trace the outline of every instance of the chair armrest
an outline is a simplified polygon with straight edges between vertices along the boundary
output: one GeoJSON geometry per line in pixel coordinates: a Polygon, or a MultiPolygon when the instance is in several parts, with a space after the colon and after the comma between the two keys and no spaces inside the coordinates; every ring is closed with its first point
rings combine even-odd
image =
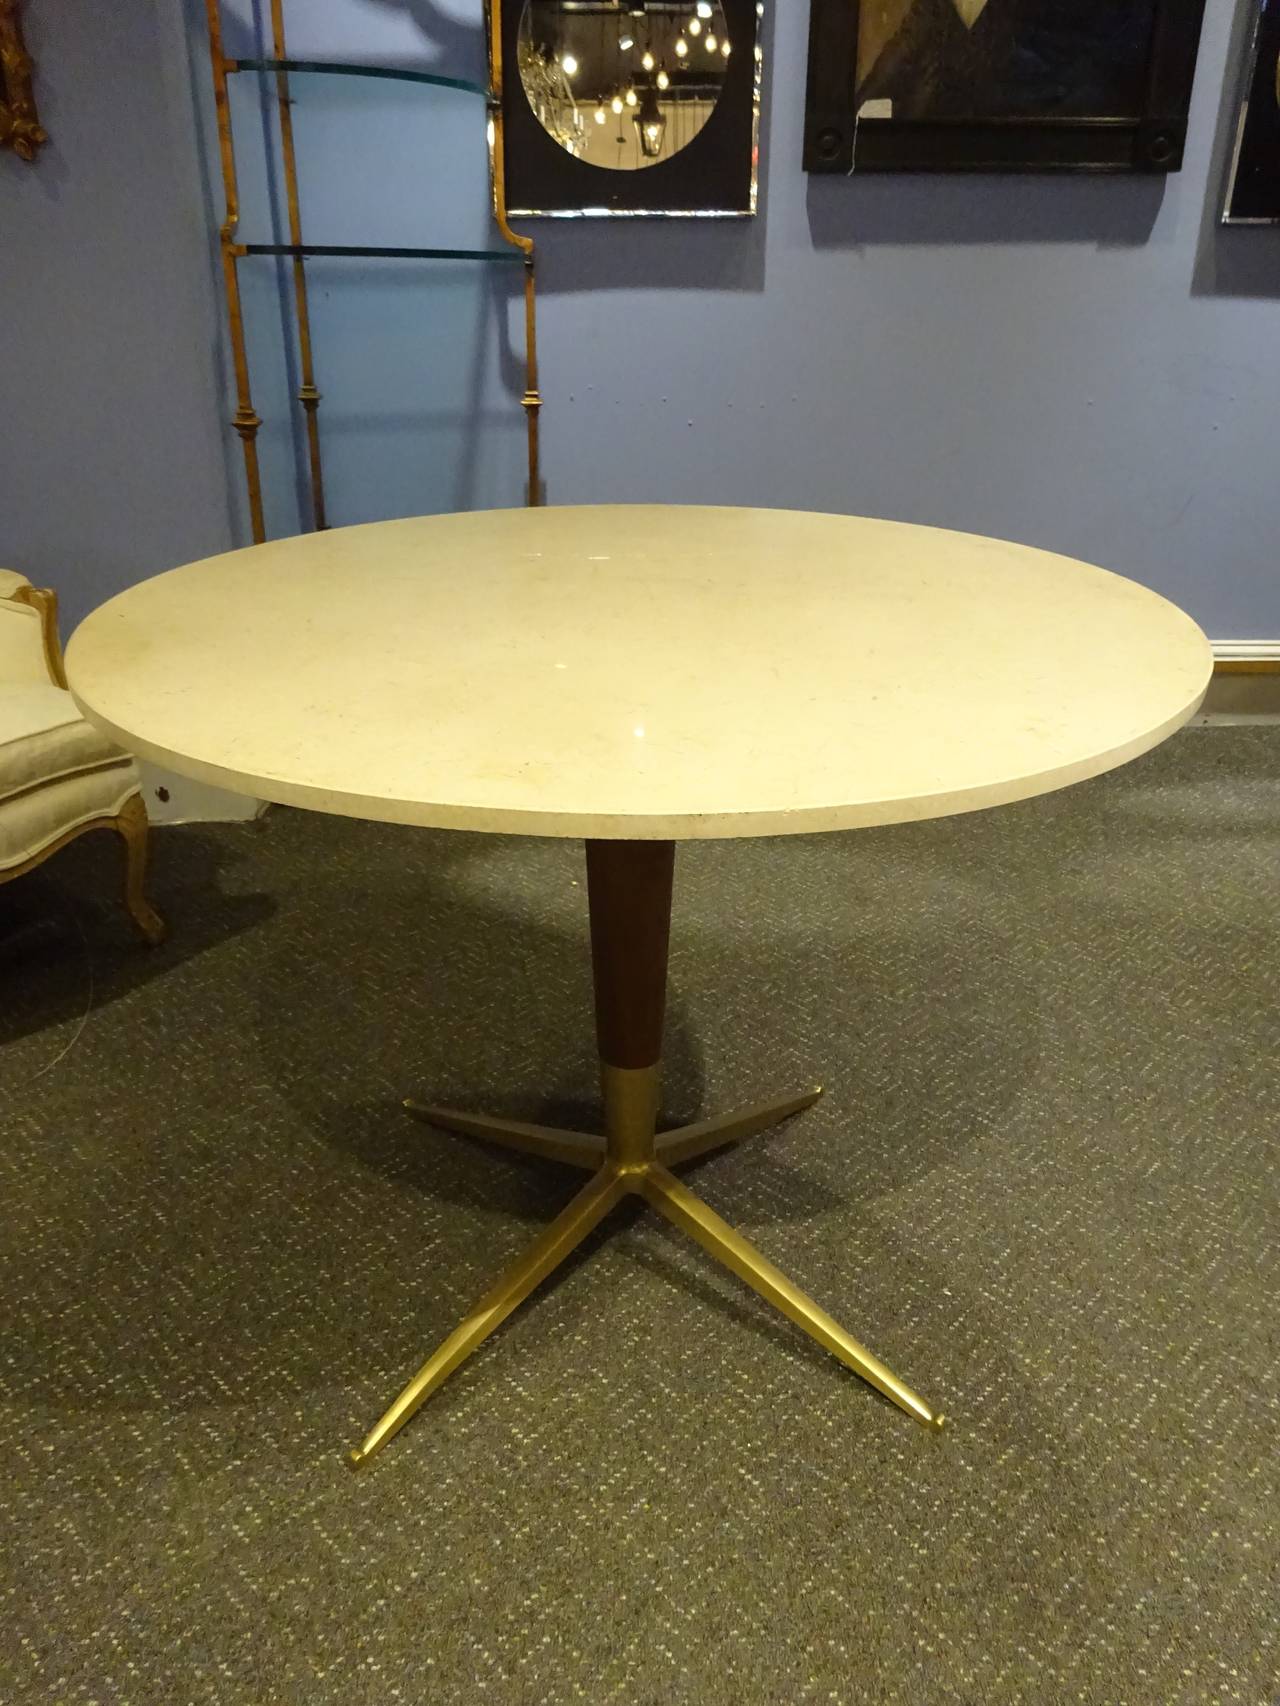
{"type": "Polygon", "coordinates": [[[63,688],[67,686],[59,631],[57,595],[53,590],[33,587],[23,576],[13,571],[0,570],[0,598],[31,608],[39,618],[44,661],[52,684],[63,688]]]}

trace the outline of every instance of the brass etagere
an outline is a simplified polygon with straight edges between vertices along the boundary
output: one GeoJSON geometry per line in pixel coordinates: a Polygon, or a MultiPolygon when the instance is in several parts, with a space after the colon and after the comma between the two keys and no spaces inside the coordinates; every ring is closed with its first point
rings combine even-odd
{"type": "Polygon", "coordinates": [[[327,527],[318,409],[321,398],[315,377],[305,266],[307,257],[346,257],[519,263],[523,265],[526,345],[526,381],[522,404],[526,416],[528,453],[528,505],[540,504],[539,420],[541,407],[537,373],[534,239],[515,233],[508,224],[503,185],[502,47],[498,0],[488,8],[491,87],[432,73],[385,67],[289,59],[286,43],[282,0],[271,0],[272,58],[227,58],[223,47],[220,0],[205,0],[225,204],[220,243],[230,333],[237,407],[231,422],[242,440],[252,533],[256,544],[266,540],[257,441],[262,421],[253,406],[237,264],[246,256],[291,256],[299,352],[299,400],[305,416],[314,528],[327,527]],[[495,222],[507,249],[317,245],[303,242],[291,110],[290,74],[320,73],[395,80],[465,92],[485,99],[491,128],[495,222]],[[288,244],[239,242],[239,199],[227,78],[241,72],[272,73],[275,81],[289,228],[288,244]]]}

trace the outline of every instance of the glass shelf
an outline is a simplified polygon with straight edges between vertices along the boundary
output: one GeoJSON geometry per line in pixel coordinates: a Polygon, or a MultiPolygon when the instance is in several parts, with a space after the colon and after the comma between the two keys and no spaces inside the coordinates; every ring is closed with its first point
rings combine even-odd
{"type": "Polygon", "coordinates": [[[489,98],[488,88],[471,81],[426,72],[339,62],[321,62],[287,59],[242,59],[229,60],[226,65],[227,72],[256,71],[298,73],[314,73],[394,80],[452,89],[489,98]]]}
{"type": "Polygon", "coordinates": [[[351,257],[458,260],[496,263],[523,262],[524,254],[516,249],[471,249],[428,247],[405,247],[252,243],[231,245],[231,252],[239,256],[259,255],[305,257],[351,257]]]}

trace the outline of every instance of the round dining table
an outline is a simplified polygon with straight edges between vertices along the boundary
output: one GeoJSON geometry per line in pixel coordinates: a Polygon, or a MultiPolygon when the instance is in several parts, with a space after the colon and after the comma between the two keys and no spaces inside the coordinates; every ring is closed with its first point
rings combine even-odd
{"type": "Polygon", "coordinates": [[[587,1181],[423,1365],[349,1459],[363,1464],[625,1196],[637,1194],[901,1409],[932,1429],[944,1418],[679,1179],[680,1165],[794,1116],[821,1092],[795,1085],[771,1101],[659,1131],[659,1080],[676,846],[680,841],[807,834],[909,822],[1001,806],[1094,777],[1155,747],[1195,714],[1212,674],[1211,648],[1194,621],[1156,592],[1097,567],[1015,543],[897,522],[791,511],[686,506],[573,506],[432,516],[329,530],[238,550],[157,575],[106,601],[79,626],[66,652],[70,687],[84,714],[135,754],[188,777],[285,805],[407,825],[584,840],[603,1111],[599,1135],[408,1101],[433,1125],[584,1170],[587,1181]]]}

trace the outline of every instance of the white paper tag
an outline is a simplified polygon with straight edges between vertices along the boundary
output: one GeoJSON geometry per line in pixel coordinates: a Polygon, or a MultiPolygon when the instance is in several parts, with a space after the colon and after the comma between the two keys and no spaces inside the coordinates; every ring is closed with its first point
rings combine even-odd
{"type": "Polygon", "coordinates": [[[858,109],[857,118],[859,122],[870,120],[893,119],[893,102],[891,98],[878,98],[864,101],[858,109]]]}

